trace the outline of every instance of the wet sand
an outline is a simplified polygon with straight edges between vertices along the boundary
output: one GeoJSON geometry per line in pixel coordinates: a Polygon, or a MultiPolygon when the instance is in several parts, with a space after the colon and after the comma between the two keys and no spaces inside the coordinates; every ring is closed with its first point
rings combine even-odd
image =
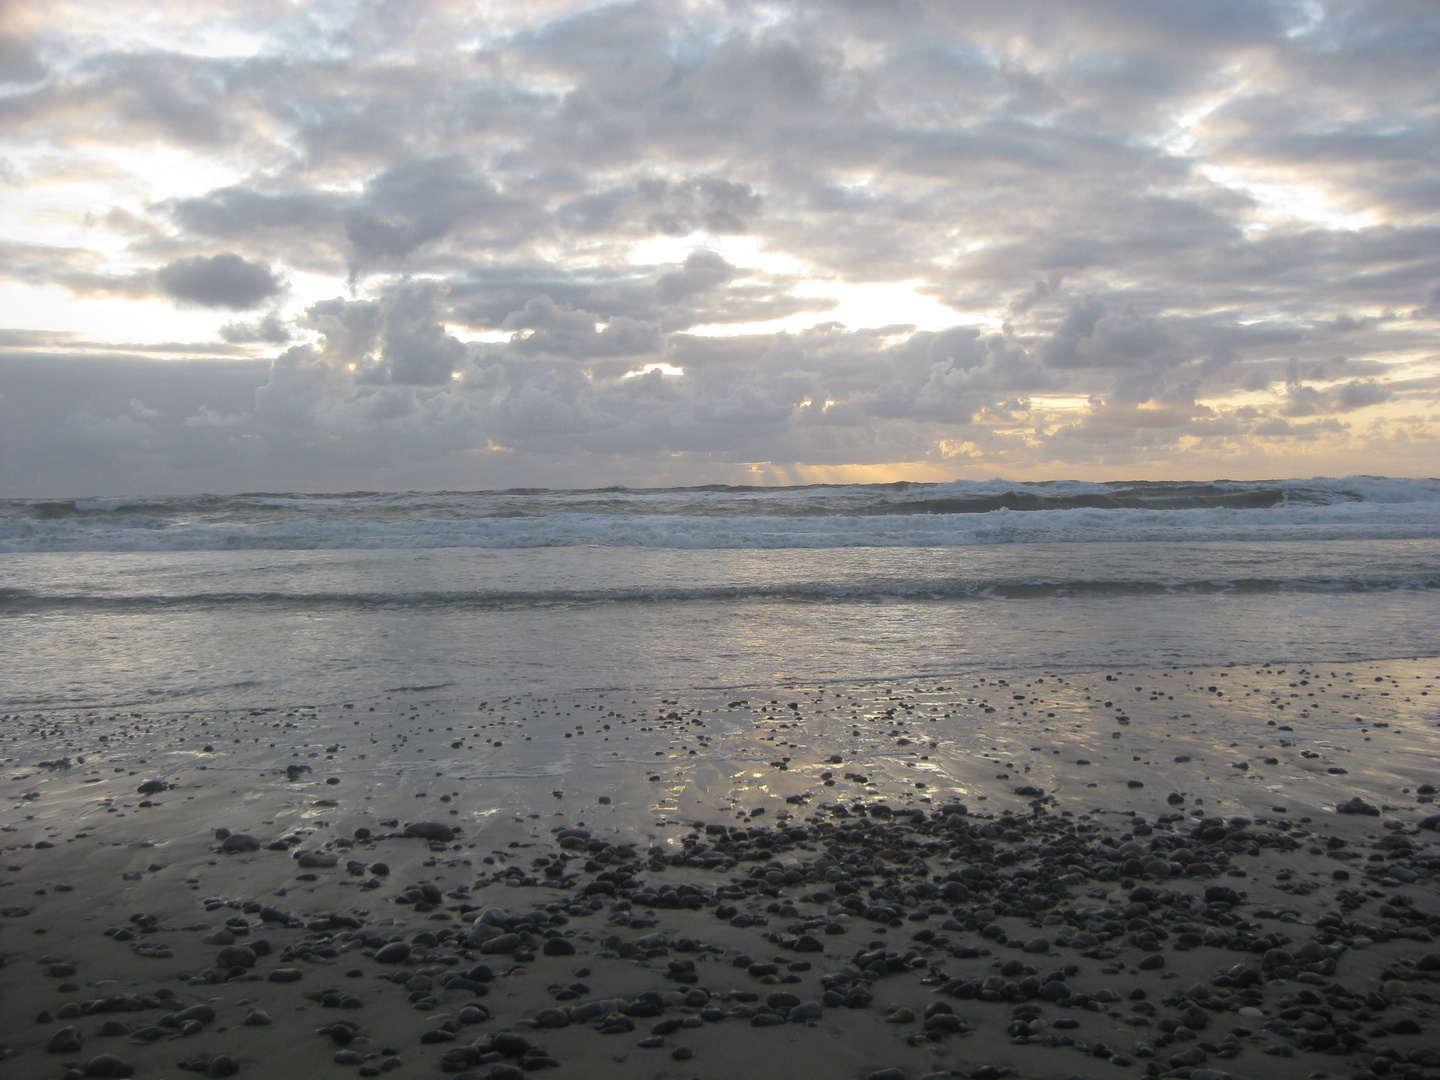
{"type": "Polygon", "coordinates": [[[395,690],[372,699],[189,714],[126,709],[32,713],[0,719],[0,1039],[6,1076],[357,1075],[511,1077],[552,1067],[564,1077],[1177,1076],[1187,1077],[1440,1076],[1440,907],[1433,785],[1440,785],[1440,660],[1224,668],[1022,673],[876,683],[459,700],[438,686],[395,690]]]}

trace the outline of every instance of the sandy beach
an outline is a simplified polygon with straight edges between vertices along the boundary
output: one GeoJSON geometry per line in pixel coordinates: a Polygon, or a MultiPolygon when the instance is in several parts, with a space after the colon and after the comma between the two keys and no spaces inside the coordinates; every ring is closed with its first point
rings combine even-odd
{"type": "Polygon", "coordinates": [[[556,1077],[1110,1077],[1424,1077],[1440,1075],[1434,1019],[1440,972],[1434,785],[1440,774],[1440,664],[1418,661],[1031,673],[731,691],[462,700],[423,687],[366,700],[227,712],[50,712],[4,716],[3,874],[0,878],[0,1035],[6,1076],[513,1076],[554,1067],[556,1077]]]}

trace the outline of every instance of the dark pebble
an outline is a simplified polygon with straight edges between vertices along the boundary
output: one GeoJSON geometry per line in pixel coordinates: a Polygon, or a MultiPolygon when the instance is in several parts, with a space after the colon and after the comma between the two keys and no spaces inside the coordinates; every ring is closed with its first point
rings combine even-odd
{"type": "Polygon", "coordinates": [[[448,841],[454,837],[456,831],[450,826],[442,823],[430,822],[415,822],[407,825],[402,835],[411,838],[420,838],[428,840],[448,841]]]}
{"type": "Polygon", "coordinates": [[[1357,796],[1336,806],[1336,812],[1342,814],[1355,814],[1369,816],[1381,816],[1379,808],[1366,802],[1357,796]]]}
{"type": "Polygon", "coordinates": [[[492,1044],[493,1050],[507,1057],[521,1057],[532,1045],[524,1037],[512,1032],[500,1032],[493,1037],[492,1044]]]}
{"type": "Polygon", "coordinates": [[[82,1037],[78,1029],[74,1027],[65,1027],[55,1032],[47,1044],[46,1051],[53,1054],[77,1052],[82,1046],[82,1037]]]}
{"type": "Polygon", "coordinates": [[[127,1078],[134,1074],[135,1068],[132,1064],[114,1055],[108,1054],[103,1054],[91,1059],[83,1068],[83,1077],[116,1078],[127,1078]]]}
{"type": "Polygon", "coordinates": [[[396,964],[404,962],[409,956],[411,951],[411,946],[403,942],[392,942],[378,950],[374,958],[377,963],[388,964],[396,964]]]}

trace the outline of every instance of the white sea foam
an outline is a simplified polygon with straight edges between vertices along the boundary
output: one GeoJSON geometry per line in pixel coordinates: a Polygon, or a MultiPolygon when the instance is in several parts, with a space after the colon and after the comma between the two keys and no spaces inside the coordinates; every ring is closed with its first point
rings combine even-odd
{"type": "Polygon", "coordinates": [[[980,482],[760,489],[730,488],[510,492],[286,494],[49,502],[11,500],[0,503],[0,552],[73,551],[302,550],[468,548],[512,549],[579,546],[769,550],[790,548],[927,547],[1066,542],[1424,539],[1440,537],[1440,481],[1354,477],[1298,481],[1123,484],[980,482]]]}

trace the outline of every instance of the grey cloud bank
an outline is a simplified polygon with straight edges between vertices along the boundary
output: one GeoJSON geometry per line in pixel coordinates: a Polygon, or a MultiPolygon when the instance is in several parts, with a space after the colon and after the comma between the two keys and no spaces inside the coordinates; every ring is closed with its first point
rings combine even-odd
{"type": "Polygon", "coordinates": [[[444,2],[149,5],[63,1],[10,4],[0,16],[0,179],[11,198],[0,268],[0,491],[16,495],[232,490],[864,480],[994,475],[1091,478],[1342,473],[1436,474],[1440,429],[1440,108],[1440,10],[1423,3],[1068,4],[748,3],[469,5],[444,2]]]}

